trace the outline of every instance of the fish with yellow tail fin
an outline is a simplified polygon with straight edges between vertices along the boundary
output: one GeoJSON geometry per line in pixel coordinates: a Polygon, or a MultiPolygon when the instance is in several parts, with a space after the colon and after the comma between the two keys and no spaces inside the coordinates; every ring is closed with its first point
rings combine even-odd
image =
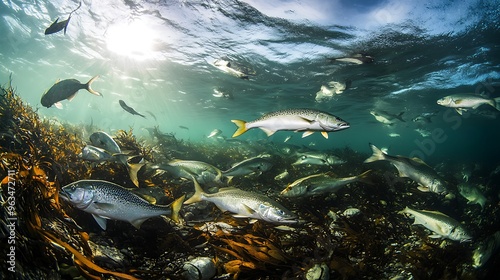
{"type": "Polygon", "coordinates": [[[136,228],[140,228],[143,222],[150,218],[165,215],[170,215],[173,221],[178,221],[178,214],[182,206],[184,200],[183,196],[167,206],[157,205],[152,204],[140,196],[121,186],[110,182],[99,180],[81,180],[69,184],[63,187],[59,193],[62,199],[68,202],[77,208],[91,214],[102,229],[106,231],[107,223],[107,219],[126,221],[130,223],[136,228]]]}
{"type": "Polygon", "coordinates": [[[277,202],[266,196],[257,193],[245,191],[234,187],[222,188],[216,193],[209,194],[205,193],[194,177],[192,177],[194,182],[195,192],[193,196],[184,202],[184,204],[190,204],[201,201],[208,201],[213,203],[222,211],[228,211],[234,214],[235,217],[260,219],[269,222],[277,224],[294,223],[298,222],[296,215],[277,202]]]}
{"type": "Polygon", "coordinates": [[[253,121],[247,122],[240,120],[230,120],[238,126],[238,128],[232,137],[236,137],[244,133],[248,130],[254,128],[259,128],[265,132],[269,137],[277,131],[282,130],[295,131],[297,132],[302,131],[304,132],[302,137],[306,137],[317,131],[321,133],[325,138],[328,138],[328,132],[339,131],[350,127],[348,123],[338,117],[325,112],[312,109],[289,109],[287,110],[281,110],[264,114],[263,116],[253,121]]]}
{"type": "Polygon", "coordinates": [[[371,170],[365,172],[356,176],[347,177],[343,178],[335,178],[329,175],[324,173],[311,175],[297,180],[292,183],[285,188],[281,193],[282,196],[289,197],[305,197],[328,193],[334,193],[341,189],[348,184],[358,182],[373,183],[367,178],[371,170]]]}

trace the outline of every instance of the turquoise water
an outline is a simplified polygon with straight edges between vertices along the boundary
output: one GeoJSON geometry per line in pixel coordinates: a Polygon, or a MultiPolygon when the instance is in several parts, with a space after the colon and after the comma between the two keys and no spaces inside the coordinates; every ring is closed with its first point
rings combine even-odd
{"type": "MultiPolygon", "coordinates": [[[[215,128],[221,129],[224,136],[230,137],[236,128],[229,120],[234,119],[252,120],[264,113],[278,109],[304,107],[324,110],[342,118],[352,124],[350,129],[331,134],[329,141],[317,135],[303,139],[295,134],[290,143],[309,145],[312,141],[317,148],[348,147],[369,153],[367,142],[371,141],[398,154],[407,155],[419,147],[415,142],[423,139],[412,119],[421,114],[434,113],[433,122],[423,124],[425,130],[443,129],[448,137],[445,143],[438,145],[429,159],[439,161],[450,156],[462,160],[484,160],[490,163],[498,158],[498,149],[492,149],[498,139],[498,113],[487,106],[480,107],[471,118],[462,120],[458,128],[452,130],[442,115],[447,109],[436,104],[436,100],[446,95],[467,92],[481,92],[493,97],[499,96],[498,6],[496,1],[438,2],[431,1],[422,3],[388,1],[324,2],[279,1],[268,5],[266,1],[225,1],[209,2],[173,1],[85,2],[72,16],[65,36],[62,32],[44,36],[44,30],[57,18],[65,19],[78,5],[77,1],[44,2],[2,1],[0,8],[2,17],[0,31],[4,34],[0,48],[0,76],[4,84],[12,72],[13,82],[23,99],[39,109],[40,115],[73,123],[94,124],[109,132],[132,127],[136,134],[147,133],[143,128],[158,125],[162,131],[173,132],[181,139],[201,140],[215,128]],[[47,108],[40,106],[40,96],[59,79],[76,78],[83,83],[96,75],[101,76],[92,86],[105,96],[100,99],[83,90],[70,102],[63,101],[64,109],[47,108]],[[211,63],[222,56],[252,68],[257,74],[249,80],[242,80],[218,70],[211,63]],[[321,103],[315,101],[316,92],[330,81],[341,81],[352,80],[351,88],[321,103]],[[407,122],[388,126],[378,123],[371,114],[370,110],[383,110],[395,114],[404,111],[403,118],[407,122]],[[375,58],[373,64],[330,63],[326,58],[348,56],[362,52],[375,58]],[[117,104],[120,98],[139,112],[151,111],[158,119],[130,116],[117,104]],[[233,95],[231,99],[213,97],[215,88],[233,95]],[[389,133],[397,133],[401,137],[389,137],[389,133]]],[[[254,130],[242,135],[241,139],[262,139],[267,137],[262,132],[254,130]]],[[[282,141],[293,132],[277,132],[269,141],[282,141]]]]}
{"type": "MultiPolygon", "coordinates": [[[[229,139],[236,129],[231,119],[253,120],[265,113],[280,109],[309,108],[329,112],[350,123],[350,129],[330,133],[327,140],[317,133],[305,138],[291,131],[279,131],[270,137],[255,128],[238,137],[242,140],[282,142],[289,136],[293,136],[287,143],[316,150],[350,148],[358,153],[371,154],[368,143],[387,148],[390,154],[420,158],[446,176],[453,178],[459,167],[464,165],[477,174],[477,182],[487,184],[494,202],[498,200],[498,190],[493,189],[489,175],[500,166],[500,113],[491,106],[484,105],[461,116],[451,109],[440,106],[435,101],[445,96],[458,93],[476,93],[491,98],[500,97],[500,10],[498,1],[271,1],[259,0],[237,1],[83,1],[81,8],[73,13],[66,32],[44,35],[44,30],[57,18],[64,21],[79,1],[29,1],[1,0],[0,5],[0,83],[7,84],[10,75],[19,95],[43,117],[73,124],[92,125],[112,134],[119,130],[132,128],[136,136],[148,138],[148,129],[157,126],[163,133],[174,133],[176,138],[202,143],[213,129],[218,129],[229,139]],[[72,101],[62,100],[63,109],[42,107],[40,97],[59,79],[76,79],[84,83],[97,74],[99,78],[91,86],[104,96],[95,96],[82,89],[72,101]],[[246,80],[230,75],[213,66],[213,61],[224,57],[256,71],[246,80]],[[352,85],[341,93],[320,101],[316,100],[316,93],[331,81],[344,82],[350,80],[352,85]],[[351,56],[359,53],[374,57],[374,62],[360,65],[343,62],[332,62],[328,59],[351,56]],[[402,113],[403,121],[397,120],[391,125],[382,124],[372,116],[371,111],[385,111],[395,115],[402,113]],[[118,100],[122,100],[147,118],[130,115],[120,107],[118,100]],[[413,121],[421,115],[430,116],[430,121],[413,121]],[[216,97],[216,90],[228,94],[232,98],[216,97]]],[[[494,224],[482,237],[493,233],[499,226],[494,224]]]]}

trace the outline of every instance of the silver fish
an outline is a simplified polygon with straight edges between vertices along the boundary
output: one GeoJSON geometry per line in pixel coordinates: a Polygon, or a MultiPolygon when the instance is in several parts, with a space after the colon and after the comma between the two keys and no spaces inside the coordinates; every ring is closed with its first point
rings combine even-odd
{"type": "Polygon", "coordinates": [[[481,193],[479,191],[476,187],[472,186],[469,184],[464,183],[460,183],[457,187],[459,191],[459,192],[463,197],[467,199],[469,204],[478,204],[480,205],[483,210],[486,202],[486,197],[481,193]]]}
{"type": "Polygon", "coordinates": [[[358,53],[358,54],[353,55],[351,56],[335,58],[329,58],[330,62],[335,62],[335,61],[352,63],[356,64],[360,64],[373,63],[374,61],[373,57],[370,56],[365,54],[358,53]]]}
{"type": "Polygon", "coordinates": [[[401,213],[406,213],[412,215],[414,218],[414,224],[419,224],[436,233],[428,237],[435,238],[447,238],[453,240],[462,242],[471,240],[471,236],[467,232],[461,223],[450,217],[442,213],[437,211],[419,210],[414,210],[408,207],[401,211],[401,213]]]}
{"type": "Polygon", "coordinates": [[[384,124],[388,125],[392,125],[396,123],[396,119],[402,122],[406,122],[405,121],[402,117],[403,113],[405,112],[400,112],[400,113],[396,115],[385,111],[379,110],[381,111],[375,111],[373,110],[369,112],[374,116],[376,120],[384,124]]]}
{"type": "Polygon", "coordinates": [[[85,160],[97,162],[112,161],[113,161],[113,156],[109,153],[104,150],[104,149],[96,147],[91,145],[88,145],[83,148],[81,154],[80,152],[79,157],[85,160]]]}
{"type": "Polygon", "coordinates": [[[408,177],[415,181],[419,184],[419,190],[426,192],[428,191],[440,194],[447,192],[445,181],[439,176],[435,170],[430,167],[421,160],[417,158],[409,158],[401,156],[392,156],[385,153],[374,145],[370,143],[370,147],[374,154],[363,162],[368,163],[381,160],[388,161],[397,168],[400,177],[408,177]]]}
{"type": "Polygon", "coordinates": [[[323,153],[312,152],[309,152],[305,153],[300,153],[298,154],[299,156],[297,160],[292,165],[308,164],[315,165],[337,165],[345,163],[345,161],[336,156],[323,153]]]}
{"type": "Polygon", "coordinates": [[[42,95],[41,100],[41,104],[45,107],[49,108],[53,105],[60,109],[62,108],[62,104],[59,102],[65,99],[71,100],[75,97],[77,92],[82,89],[85,89],[91,93],[98,96],[102,96],[102,94],[92,89],[91,86],[94,80],[98,78],[98,76],[96,76],[91,79],[85,84],[81,84],[78,80],[74,79],[68,79],[61,81],[56,82],[49,90],[42,95]]]}
{"type": "Polygon", "coordinates": [[[350,183],[362,181],[370,183],[367,179],[368,175],[372,170],[369,170],[365,172],[356,176],[341,178],[334,178],[329,175],[324,173],[311,175],[297,180],[287,186],[281,193],[282,196],[289,197],[305,197],[312,196],[320,194],[328,193],[332,193],[336,192],[342,188],[346,185],[350,183]]]}
{"type": "Polygon", "coordinates": [[[224,176],[230,177],[235,176],[243,176],[248,175],[254,173],[258,173],[259,175],[263,172],[267,171],[274,165],[269,161],[268,157],[260,156],[250,158],[237,163],[227,170],[222,172],[224,176]]]}
{"type": "Polygon", "coordinates": [[[258,219],[277,224],[284,223],[294,223],[298,222],[296,215],[277,202],[264,195],[245,191],[235,188],[221,188],[217,193],[209,194],[205,193],[197,181],[193,178],[195,193],[192,197],[185,201],[184,204],[189,204],[201,201],[208,201],[213,203],[222,211],[228,211],[234,214],[235,217],[252,218],[258,219]]]}
{"type": "Polygon", "coordinates": [[[130,222],[134,227],[139,228],[143,222],[150,218],[162,215],[171,215],[173,220],[177,220],[179,211],[185,196],[178,199],[168,206],[153,205],[144,199],[125,188],[110,182],[99,180],[81,180],[69,184],[63,187],[59,193],[62,199],[68,202],[79,209],[91,214],[102,229],[106,230],[107,223],[106,219],[110,219],[130,222]]]}
{"type": "Polygon", "coordinates": [[[500,231],[497,231],[492,235],[488,237],[479,244],[473,252],[473,257],[472,255],[473,263],[473,267],[477,268],[481,268],[500,247],[500,231]]]}
{"type": "Polygon", "coordinates": [[[117,154],[122,152],[119,146],[116,142],[110,135],[103,131],[99,131],[92,133],[89,137],[90,141],[92,145],[97,147],[103,149],[112,154],[117,154]]]}
{"type": "Polygon", "coordinates": [[[218,129],[215,129],[206,137],[209,138],[215,137],[221,134],[222,132],[222,131],[218,129]]]}
{"type": "Polygon", "coordinates": [[[290,109],[288,110],[281,110],[265,114],[261,117],[253,121],[246,122],[242,120],[230,120],[238,126],[238,128],[232,137],[236,137],[244,133],[248,130],[254,128],[259,128],[265,132],[269,136],[273,135],[276,131],[282,130],[299,131],[304,131],[303,136],[301,137],[306,137],[319,130],[325,138],[329,138],[327,132],[331,132],[349,128],[349,124],[341,119],[328,113],[311,109],[290,109]]]}
{"type": "Polygon", "coordinates": [[[203,162],[199,161],[183,160],[173,160],[165,164],[158,165],[158,169],[165,170],[175,177],[180,178],[190,179],[194,176],[198,181],[204,183],[202,184],[213,183],[222,184],[221,180],[222,176],[221,170],[214,166],[210,164],[203,162]]]}
{"type": "Polygon", "coordinates": [[[486,104],[491,106],[500,112],[500,97],[494,98],[486,98],[480,95],[472,94],[455,94],[453,95],[449,95],[437,100],[437,104],[445,107],[454,108],[461,116],[464,110],[465,111],[470,108],[475,109],[482,105],[486,104]]]}
{"type": "Polygon", "coordinates": [[[213,63],[213,65],[224,72],[242,79],[249,79],[249,75],[255,75],[255,71],[251,70],[251,69],[236,62],[230,60],[226,58],[221,58],[223,59],[216,59],[213,63]]]}

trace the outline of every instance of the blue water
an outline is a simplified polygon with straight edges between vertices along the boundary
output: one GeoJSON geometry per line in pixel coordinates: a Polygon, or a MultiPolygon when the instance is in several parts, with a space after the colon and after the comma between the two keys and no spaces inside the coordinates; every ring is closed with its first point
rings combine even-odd
{"type": "MultiPolygon", "coordinates": [[[[446,210],[467,215],[467,223],[481,240],[498,230],[493,218],[487,228],[475,226],[483,223],[484,210],[497,213],[498,194],[491,175],[500,165],[500,113],[492,107],[484,105],[461,116],[453,110],[436,104],[437,99],[456,93],[476,93],[491,98],[500,97],[500,1],[404,0],[304,1],[232,0],[210,1],[149,0],[145,1],[85,0],[71,18],[66,32],[44,35],[44,30],[57,18],[64,21],[79,2],[75,0],[39,1],[0,0],[0,83],[7,84],[10,77],[18,95],[36,109],[41,117],[82,126],[82,135],[87,139],[83,126],[91,124],[111,134],[131,129],[140,140],[149,138],[148,128],[157,126],[164,133],[174,133],[176,138],[197,143],[209,141],[206,137],[214,129],[223,130],[222,136],[230,138],[236,129],[231,119],[251,121],[266,113],[281,109],[308,108],[329,112],[350,123],[350,129],[332,133],[325,139],[318,133],[305,138],[291,131],[279,131],[270,137],[258,129],[253,129],[238,137],[242,140],[282,142],[289,136],[294,135],[287,143],[315,150],[341,149],[347,147],[360,154],[370,155],[369,142],[388,149],[389,153],[422,159],[445,177],[460,180],[463,166],[473,174],[471,180],[487,189],[489,208],[469,210],[451,206],[446,210]],[[82,89],[72,101],[62,100],[63,109],[42,107],[40,97],[58,80],[75,78],[84,83],[99,74],[91,88],[102,93],[103,97],[94,96],[82,89]],[[213,66],[215,60],[224,57],[254,70],[256,74],[245,80],[230,75],[213,66]],[[344,92],[322,101],[316,101],[316,93],[331,81],[342,82],[347,80],[353,84],[344,92]],[[330,62],[329,58],[350,56],[361,53],[374,57],[373,63],[359,65],[350,63],[330,62]],[[385,111],[395,115],[402,113],[403,122],[396,120],[391,126],[378,122],[370,111],[385,111]],[[124,111],[118,103],[120,99],[147,117],[134,116],[124,111]],[[414,122],[415,117],[431,114],[431,122],[414,122]],[[216,97],[214,89],[229,94],[231,98],[216,97]]],[[[410,195],[403,187],[398,195],[385,198],[385,192],[379,195],[386,200],[397,200],[397,207],[414,204],[434,210],[441,205],[442,199],[433,193],[426,197],[427,204],[421,202],[426,194],[410,195]]],[[[403,226],[410,227],[411,220],[401,217],[403,226]]],[[[325,216],[328,207],[322,207],[318,216],[325,216]]],[[[395,168],[386,164],[390,174],[396,174],[395,168]]],[[[374,207],[379,202],[370,202],[363,206],[374,207]]],[[[465,204],[465,200],[460,197],[453,201],[465,204]]],[[[388,217],[398,214],[381,211],[388,217]]],[[[217,162],[218,167],[233,164],[217,162]]],[[[473,246],[464,245],[470,254],[473,246]]],[[[390,186],[389,194],[397,192],[390,186]]]]}
{"type": "MultiPolygon", "coordinates": [[[[19,94],[45,117],[85,124],[92,123],[106,131],[133,128],[137,135],[146,134],[144,128],[158,125],[162,131],[175,133],[178,138],[200,141],[215,128],[221,129],[224,136],[231,136],[235,129],[230,119],[252,120],[264,113],[280,109],[303,107],[325,110],[351,123],[351,128],[334,134],[327,141],[318,135],[302,139],[296,134],[290,143],[302,145],[313,143],[317,149],[349,146],[355,150],[369,152],[367,142],[373,142],[399,154],[408,155],[421,147],[415,143],[426,140],[414,130],[418,127],[410,120],[423,113],[436,113],[432,123],[423,124],[425,130],[443,129],[447,137],[445,143],[438,143],[426,159],[437,162],[450,157],[465,161],[483,161],[492,164],[498,157],[498,112],[484,105],[453,129],[441,116],[447,109],[436,104],[436,100],[448,94],[468,92],[499,96],[499,10],[497,1],[430,1],[418,3],[411,1],[279,1],[269,4],[265,1],[126,1],[84,1],[81,8],[72,15],[66,35],[61,32],[47,36],[42,33],[56,18],[64,19],[78,5],[78,1],[1,1],[0,33],[4,34],[0,48],[0,80],[5,83],[11,73],[19,94]],[[59,79],[75,78],[83,82],[96,75],[101,76],[92,86],[105,96],[100,99],[82,90],[72,102],[63,101],[64,109],[46,108],[40,105],[40,96],[59,79]],[[242,80],[221,71],[210,64],[219,57],[227,57],[255,70],[256,75],[247,80],[242,80]],[[341,81],[352,80],[351,88],[325,102],[315,102],[315,94],[330,81],[341,81]],[[395,113],[404,112],[405,123],[399,122],[389,127],[376,121],[369,112],[375,109],[395,113]],[[374,64],[330,63],[327,58],[353,55],[362,52],[374,57],[374,64]],[[129,115],[117,104],[120,98],[140,112],[150,111],[157,117],[157,121],[129,115]],[[220,89],[232,95],[233,99],[215,98],[213,89],[220,89]],[[398,133],[400,137],[389,137],[388,133],[398,133]]],[[[266,139],[265,133],[254,130],[242,135],[242,139],[266,139]]],[[[281,141],[294,132],[278,132],[268,140],[281,141]]]]}

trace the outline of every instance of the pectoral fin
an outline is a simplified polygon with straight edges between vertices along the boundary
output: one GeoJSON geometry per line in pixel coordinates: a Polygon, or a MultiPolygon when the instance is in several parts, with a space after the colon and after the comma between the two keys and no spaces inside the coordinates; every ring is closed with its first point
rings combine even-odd
{"type": "Polygon", "coordinates": [[[63,109],[63,107],[62,103],[58,102],[57,102],[53,104],[57,109],[63,109]]]}
{"type": "Polygon", "coordinates": [[[313,131],[305,131],[302,136],[302,138],[308,137],[309,136],[313,134],[315,132],[313,131]]]}
{"type": "Polygon", "coordinates": [[[423,192],[429,192],[430,190],[429,188],[421,185],[420,185],[416,188],[419,190],[423,192]]]}
{"type": "Polygon", "coordinates": [[[322,131],[321,134],[325,139],[328,139],[328,133],[326,131],[322,131]]]}
{"type": "Polygon", "coordinates": [[[95,220],[103,230],[106,230],[107,223],[106,219],[102,217],[95,214],[92,214],[92,216],[93,216],[95,220]]]}

